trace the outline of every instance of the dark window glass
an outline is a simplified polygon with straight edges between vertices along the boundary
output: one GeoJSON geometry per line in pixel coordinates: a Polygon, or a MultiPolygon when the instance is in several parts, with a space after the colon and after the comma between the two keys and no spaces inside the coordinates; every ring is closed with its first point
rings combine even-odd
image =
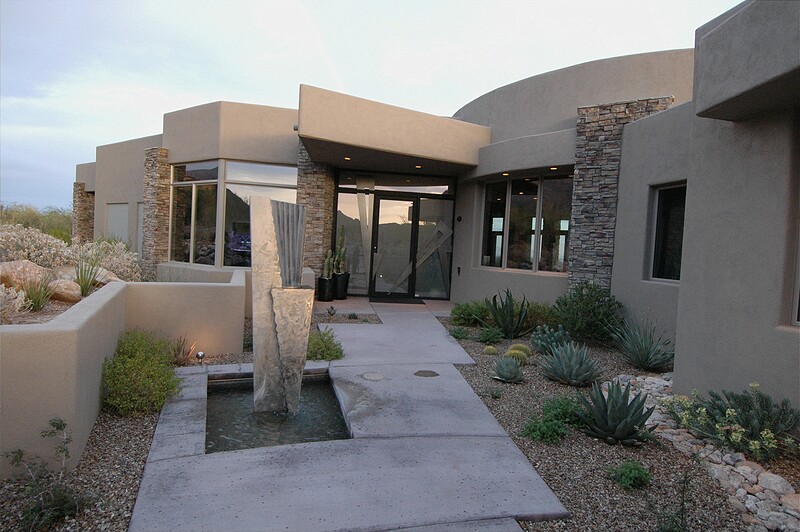
{"type": "Polygon", "coordinates": [[[173,166],[173,183],[196,181],[218,180],[218,161],[207,161],[205,162],[192,163],[181,165],[177,165],[173,166]]]}
{"type": "Polygon", "coordinates": [[[484,227],[484,237],[482,259],[481,264],[485,266],[501,267],[503,252],[503,234],[505,221],[507,182],[503,181],[486,185],[486,197],[484,227]]]}
{"type": "Polygon", "coordinates": [[[533,269],[537,223],[538,180],[528,179],[511,181],[509,236],[509,246],[507,256],[507,267],[512,268],[529,270],[533,269]]]}
{"type": "Polygon", "coordinates": [[[181,262],[189,262],[190,254],[191,224],[192,200],[192,186],[175,186],[173,190],[172,217],[171,254],[170,260],[181,262]]]}
{"type": "Polygon", "coordinates": [[[193,262],[198,264],[215,265],[215,260],[217,184],[197,186],[195,216],[195,233],[193,262]]]}
{"type": "Polygon", "coordinates": [[[341,172],[339,178],[339,187],[347,189],[387,191],[442,195],[454,193],[454,179],[449,177],[429,176],[378,174],[351,172],[341,172]]]}
{"type": "Polygon", "coordinates": [[[686,186],[667,188],[658,191],[654,254],[653,277],[657,278],[679,280],[680,276],[686,192],[686,186]]]}
{"type": "Polygon", "coordinates": [[[542,181],[541,208],[542,221],[541,236],[541,243],[539,250],[538,270],[543,271],[566,272],[568,259],[569,234],[573,181],[571,177],[562,179],[550,179],[542,181]]]}

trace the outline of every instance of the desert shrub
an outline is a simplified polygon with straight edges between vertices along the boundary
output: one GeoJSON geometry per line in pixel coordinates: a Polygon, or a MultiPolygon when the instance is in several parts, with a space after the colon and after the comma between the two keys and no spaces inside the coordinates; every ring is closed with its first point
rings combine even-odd
{"type": "Polygon", "coordinates": [[[66,463],[70,456],[69,447],[72,441],[72,436],[66,428],[66,424],[61,418],[54,418],[49,421],[50,428],[41,432],[41,438],[56,438],[55,457],[56,462],[60,462],[60,468],[53,472],[44,461],[37,457],[30,460],[26,459],[24,451],[19,449],[4,454],[12,466],[24,468],[26,476],[24,491],[27,497],[26,506],[22,513],[22,522],[27,530],[48,529],[65,517],[76,515],[82,506],[90,502],[89,498],[76,492],[66,482],[66,463]]]}
{"type": "Polygon", "coordinates": [[[488,309],[483,301],[473,301],[475,302],[459,303],[454,305],[451,311],[451,322],[453,325],[468,326],[479,326],[484,322],[489,321],[489,313],[488,309]]]}
{"type": "Polygon", "coordinates": [[[0,283],[0,324],[7,322],[12,314],[20,313],[29,308],[29,304],[26,300],[24,291],[18,291],[12,287],[6,287],[0,283]]]}
{"type": "Polygon", "coordinates": [[[495,344],[500,342],[503,338],[503,334],[498,328],[494,327],[482,327],[479,331],[477,338],[479,342],[486,344],[495,344]]]}
{"type": "Polygon", "coordinates": [[[45,275],[28,277],[22,281],[22,290],[25,295],[25,301],[29,308],[33,312],[37,312],[43,309],[50,300],[54,293],[54,289],[51,285],[53,275],[47,274],[45,275]]]}
{"type": "Polygon", "coordinates": [[[172,342],[172,363],[176,366],[184,366],[188,364],[192,354],[194,353],[196,347],[197,339],[190,346],[186,336],[180,336],[178,339],[172,342]]]}
{"type": "Polygon", "coordinates": [[[79,246],[74,244],[69,250],[70,262],[77,263],[81,255],[96,257],[99,266],[112,272],[124,281],[142,281],[142,275],[138,257],[136,253],[130,251],[127,244],[117,240],[101,239],[95,242],[90,242],[79,246]]]}
{"type": "Polygon", "coordinates": [[[356,313],[352,312],[348,314],[347,318],[350,320],[356,320],[358,319],[358,315],[356,313]]]}
{"type": "Polygon", "coordinates": [[[243,340],[243,351],[248,351],[253,352],[253,331],[252,327],[248,327],[244,329],[243,340]]]}
{"type": "Polygon", "coordinates": [[[737,393],[724,390],[721,395],[713,391],[708,392],[709,399],[704,399],[695,394],[693,400],[683,397],[675,397],[662,403],[666,410],[681,426],[702,437],[708,438],[723,445],[752,455],[759,460],[769,460],[781,454],[781,438],[788,448],[793,448],[794,440],[788,434],[800,425],[800,411],[793,408],[787,398],[778,404],[768,395],[761,392],[757,383],[752,383],[748,391],[737,393]]]}
{"type": "Polygon", "coordinates": [[[500,381],[512,383],[518,383],[523,382],[524,376],[517,361],[512,358],[503,355],[496,360],[494,368],[494,374],[493,378],[500,381]]]}
{"type": "Polygon", "coordinates": [[[593,383],[588,401],[583,395],[577,395],[583,406],[583,410],[578,411],[581,422],[584,426],[583,430],[585,434],[600,439],[609,444],[621,443],[627,446],[634,446],[639,445],[644,441],[651,439],[651,430],[646,429],[645,424],[656,407],[645,410],[645,401],[648,394],[640,393],[630,400],[630,382],[623,390],[619,381],[611,381],[608,386],[607,396],[603,394],[602,388],[597,382],[593,383]]]}
{"type": "Polygon", "coordinates": [[[336,339],[333,330],[327,329],[323,331],[312,331],[309,336],[307,355],[307,360],[337,360],[343,358],[344,354],[341,344],[336,339]]]}
{"type": "Polygon", "coordinates": [[[0,204],[0,224],[20,225],[24,227],[37,229],[44,233],[59,239],[69,244],[71,240],[72,220],[72,209],[49,206],[41,210],[33,206],[24,204],[11,203],[9,204],[0,204]]]}
{"type": "Polygon", "coordinates": [[[580,407],[576,401],[566,397],[557,397],[544,401],[541,415],[530,418],[521,432],[521,436],[551,444],[559,443],[569,433],[568,426],[578,424],[580,420],[577,413],[580,407]]]}
{"type": "Polygon", "coordinates": [[[644,488],[651,481],[651,475],[649,471],[641,462],[630,459],[626,459],[615,467],[609,467],[607,470],[612,479],[619,485],[627,490],[644,488]]]}
{"type": "Polygon", "coordinates": [[[450,335],[454,338],[459,340],[463,340],[467,339],[471,337],[470,331],[466,327],[460,326],[454,326],[450,328],[450,335]]]}
{"type": "Polygon", "coordinates": [[[638,325],[627,322],[623,322],[617,326],[609,327],[609,333],[620,352],[628,363],[638,369],[646,371],[664,371],[672,368],[674,361],[674,347],[671,339],[665,336],[666,332],[656,336],[656,326],[649,322],[643,325],[638,325]]]}
{"type": "Polygon", "coordinates": [[[609,327],[615,327],[619,322],[619,312],[622,306],[610,293],[610,291],[588,281],[583,281],[573,286],[568,293],[561,296],[557,299],[554,308],[555,316],[558,323],[564,326],[573,339],[591,342],[606,342],[610,340],[609,327]]]}
{"type": "Polygon", "coordinates": [[[64,241],[46,234],[35,228],[27,228],[20,225],[7,225],[0,225],[0,262],[23,260],[28,260],[42,267],[51,268],[67,264],[69,260],[68,249],[64,241]]]}
{"type": "MultiPolygon", "coordinates": [[[[522,301],[515,300],[510,290],[506,288],[505,293],[505,297],[499,293],[493,296],[491,300],[486,299],[485,304],[489,312],[493,326],[498,328],[502,333],[503,337],[507,339],[515,339],[528,333],[531,329],[526,327],[526,321],[530,304],[523,295],[522,301]]],[[[484,325],[489,326],[488,322],[484,320],[484,325]]]]}
{"type": "Polygon", "coordinates": [[[554,347],[549,355],[544,357],[542,367],[544,375],[549,379],[560,383],[578,387],[587,386],[595,382],[602,373],[602,367],[593,359],[588,357],[588,351],[586,346],[572,342],[554,347]]]}
{"type": "Polygon", "coordinates": [[[483,350],[482,352],[484,355],[495,356],[499,354],[499,352],[497,348],[492,345],[487,345],[483,350]]]}
{"type": "Polygon", "coordinates": [[[559,325],[557,330],[553,330],[549,325],[541,325],[536,327],[531,336],[531,342],[536,349],[543,355],[551,355],[553,348],[569,343],[571,340],[569,335],[566,331],[563,326],[559,325]]]}
{"type": "Polygon", "coordinates": [[[120,340],[114,356],[103,363],[101,393],[105,405],[118,415],[127,416],[159,411],[169,396],[178,392],[180,388],[180,380],[173,371],[174,343],[166,339],[156,337],[150,333],[142,331],[131,331],[124,334],[120,340]]]}
{"type": "Polygon", "coordinates": [[[556,326],[558,322],[557,321],[554,309],[552,305],[534,302],[530,302],[525,323],[525,328],[531,330],[539,326],[547,325],[550,326],[556,326]]]}

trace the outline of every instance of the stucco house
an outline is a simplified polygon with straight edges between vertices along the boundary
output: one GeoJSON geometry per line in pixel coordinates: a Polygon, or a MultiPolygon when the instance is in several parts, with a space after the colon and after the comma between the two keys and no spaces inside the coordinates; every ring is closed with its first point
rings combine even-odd
{"type": "Polygon", "coordinates": [[[680,392],[743,388],[757,380],[767,393],[800,402],[800,3],[748,0],[697,29],[694,49],[657,52],[594,61],[531,77],[496,89],[463,106],[453,117],[435,116],[301,84],[297,110],[221,101],[165,114],[160,134],[97,147],[95,162],[78,165],[74,193],[74,239],[114,236],[128,241],[140,254],[146,275],[197,280],[224,280],[249,264],[249,198],[256,194],[307,205],[305,264],[319,274],[325,253],[342,227],[347,241],[351,294],[393,300],[429,299],[474,300],[507,288],[534,301],[551,303],[579,280],[589,279],[610,288],[632,318],[653,320],[676,337],[675,387],[680,392]]]}

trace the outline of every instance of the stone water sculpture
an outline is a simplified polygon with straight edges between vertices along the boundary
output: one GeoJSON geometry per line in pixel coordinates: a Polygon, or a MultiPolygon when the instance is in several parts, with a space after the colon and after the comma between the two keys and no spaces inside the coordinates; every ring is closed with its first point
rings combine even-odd
{"type": "Polygon", "coordinates": [[[302,261],[305,221],[305,207],[254,196],[250,204],[253,324],[254,382],[254,411],[294,413],[298,410],[303,369],[305,362],[313,306],[313,287],[301,287],[302,261]]]}

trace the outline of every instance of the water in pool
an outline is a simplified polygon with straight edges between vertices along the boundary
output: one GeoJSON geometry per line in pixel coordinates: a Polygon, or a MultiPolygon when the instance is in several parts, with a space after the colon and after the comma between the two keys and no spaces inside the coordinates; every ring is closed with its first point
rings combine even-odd
{"type": "Polygon", "coordinates": [[[278,414],[265,412],[253,413],[253,387],[252,380],[209,382],[207,404],[206,441],[206,453],[298,443],[345,439],[349,437],[346,426],[334,393],[328,381],[304,381],[302,385],[299,411],[293,415],[278,414]]]}

